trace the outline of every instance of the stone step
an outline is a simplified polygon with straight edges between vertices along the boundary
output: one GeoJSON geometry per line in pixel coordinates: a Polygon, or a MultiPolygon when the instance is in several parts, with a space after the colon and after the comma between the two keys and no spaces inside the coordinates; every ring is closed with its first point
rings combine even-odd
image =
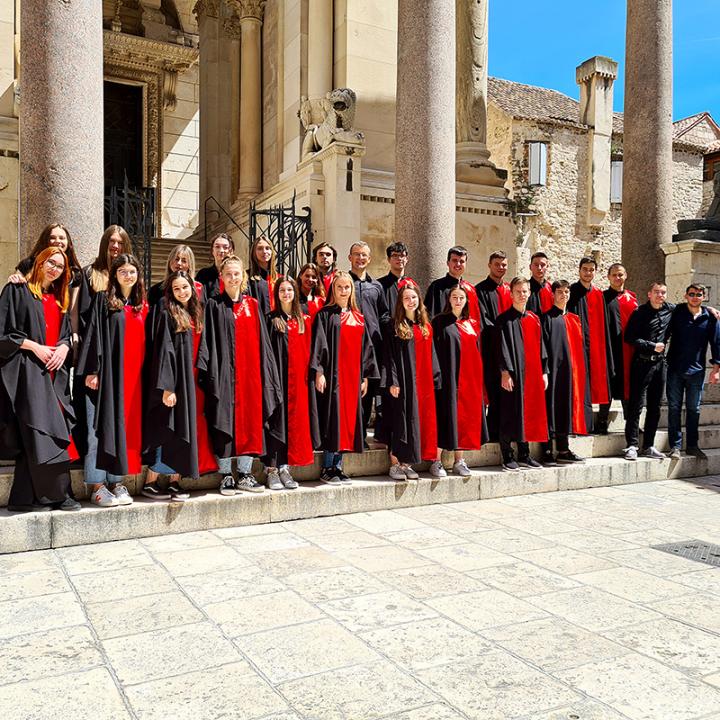
{"type": "MultiPolygon", "coordinates": [[[[708,403],[704,402],[701,406],[700,425],[720,425],[720,403],[708,403]]],[[[624,432],[625,420],[621,404],[615,401],[611,407],[609,418],[610,418],[609,430],[612,432],[624,432]]],[[[668,422],[668,408],[666,404],[661,407],[661,413],[659,426],[666,429],[668,422]]],[[[646,412],[642,411],[640,427],[643,427],[646,412]]],[[[685,412],[683,409],[682,414],[682,422],[684,427],[685,419],[685,412]]],[[[597,417],[597,411],[593,414],[597,417]]]]}
{"type": "Polygon", "coordinates": [[[441,480],[424,476],[417,481],[396,482],[380,477],[358,477],[351,485],[336,487],[312,481],[303,483],[299,489],[224,497],[215,492],[195,491],[186,503],[153,501],[140,497],[130,506],[102,509],[86,505],[80,512],[68,513],[57,511],[16,515],[0,509],[0,553],[9,553],[221,528],[414,506],[496,498],[526,494],[626,484],[676,478],[692,478],[720,473],[720,449],[709,450],[707,461],[685,456],[679,460],[641,460],[630,462],[617,458],[591,458],[585,464],[507,473],[491,467],[474,470],[469,478],[451,475],[441,480]]]}

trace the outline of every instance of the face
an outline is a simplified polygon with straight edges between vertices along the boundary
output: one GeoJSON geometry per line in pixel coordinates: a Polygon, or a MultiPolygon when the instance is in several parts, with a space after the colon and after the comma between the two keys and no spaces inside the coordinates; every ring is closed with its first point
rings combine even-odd
{"type": "Polygon", "coordinates": [[[690,307],[696,308],[700,307],[704,299],[704,294],[701,290],[694,288],[690,288],[685,295],[685,299],[687,303],[690,307]]]}
{"type": "Polygon", "coordinates": [[[288,304],[292,303],[295,297],[295,292],[292,285],[288,282],[282,282],[279,287],[278,292],[279,298],[281,303],[288,304]]]}
{"type": "Polygon", "coordinates": [[[526,304],[530,294],[530,288],[528,283],[517,283],[511,290],[514,305],[524,305],[526,304]]]}
{"type": "Polygon", "coordinates": [[[408,312],[415,312],[419,305],[419,298],[417,293],[414,289],[412,290],[406,290],[403,294],[402,302],[404,309],[408,312]]]}
{"type": "Polygon", "coordinates": [[[365,270],[369,264],[371,255],[370,254],[370,250],[365,246],[360,245],[353,248],[349,256],[350,263],[353,269],[361,271],[365,270]]]}
{"type": "Polygon", "coordinates": [[[407,253],[403,253],[393,252],[388,259],[389,264],[392,271],[396,274],[403,274],[408,261],[407,253]]]}
{"type": "Polygon", "coordinates": [[[506,258],[495,258],[488,264],[490,276],[495,279],[501,279],[507,272],[508,266],[508,262],[506,258]]]}
{"type": "Polygon", "coordinates": [[[541,257],[535,257],[530,264],[530,269],[533,276],[538,282],[543,282],[547,274],[548,264],[548,259],[541,257]]]}
{"type": "Polygon", "coordinates": [[[272,256],[272,248],[268,242],[264,240],[259,240],[255,246],[254,252],[256,261],[263,267],[265,267],[270,263],[272,256]]]}
{"type": "Polygon", "coordinates": [[[460,277],[465,273],[467,262],[467,255],[461,255],[451,254],[447,264],[450,274],[454,277],[460,277]]]}
{"type": "Polygon", "coordinates": [[[627,273],[624,267],[619,266],[610,271],[608,275],[609,282],[611,287],[616,290],[623,290],[627,277],[627,273]]]}
{"type": "Polygon", "coordinates": [[[219,237],[214,240],[212,247],[212,252],[215,262],[219,265],[225,257],[226,257],[231,253],[232,249],[231,243],[225,238],[219,237]]]}
{"type": "Polygon", "coordinates": [[[61,276],[65,267],[65,262],[63,257],[60,253],[51,255],[44,263],[43,268],[44,280],[48,281],[50,284],[61,276]]]}
{"type": "Polygon", "coordinates": [[[334,262],[334,255],[332,249],[328,247],[323,247],[316,251],[315,262],[322,271],[326,272],[330,270],[334,262]]]}
{"type": "Polygon", "coordinates": [[[184,278],[178,278],[174,279],[171,287],[174,297],[180,304],[185,305],[188,303],[192,296],[192,288],[189,282],[184,278]]]}
{"type": "Polygon", "coordinates": [[[554,293],[554,300],[555,304],[561,307],[565,307],[569,301],[570,295],[570,291],[569,287],[559,287],[554,293]]]}
{"type": "Polygon", "coordinates": [[[594,279],[596,272],[596,266],[592,263],[586,263],[579,267],[579,277],[581,281],[587,283],[591,283],[594,279]]]}
{"type": "Polygon", "coordinates": [[[334,296],[340,303],[344,305],[348,302],[352,292],[353,285],[351,280],[344,278],[339,278],[334,284],[333,290],[334,296]]]}
{"type": "Polygon", "coordinates": [[[302,274],[300,278],[302,291],[305,295],[309,295],[318,285],[319,280],[315,271],[308,267],[302,274]]]}
{"type": "Polygon", "coordinates": [[[129,263],[125,263],[118,268],[117,275],[118,284],[123,288],[130,289],[137,283],[138,277],[138,272],[136,267],[129,263]]]}
{"type": "Polygon", "coordinates": [[[240,263],[234,262],[229,262],[223,267],[222,274],[222,279],[226,288],[232,292],[236,291],[239,289],[243,279],[244,269],[240,263]]]}
{"type": "Polygon", "coordinates": [[[454,288],[451,292],[449,297],[449,301],[451,309],[456,312],[462,311],[467,301],[467,295],[462,289],[458,288],[454,288]]]}
{"type": "Polygon", "coordinates": [[[110,237],[108,247],[108,253],[111,259],[117,258],[124,249],[124,243],[122,238],[119,233],[113,233],[110,237]]]}
{"type": "Polygon", "coordinates": [[[50,231],[48,246],[51,247],[57,247],[66,252],[68,245],[68,240],[67,235],[64,229],[60,227],[55,227],[50,231]]]}
{"type": "Polygon", "coordinates": [[[190,268],[190,262],[187,254],[183,253],[177,253],[170,263],[170,267],[171,271],[176,272],[189,272],[190,268]]]}
{"type": "Polygon", "coordinates": [[[654,285],[648,293],[648,297],[653,307],[658,308],[667,300],[667,287],[664,285],[654,285]]]}

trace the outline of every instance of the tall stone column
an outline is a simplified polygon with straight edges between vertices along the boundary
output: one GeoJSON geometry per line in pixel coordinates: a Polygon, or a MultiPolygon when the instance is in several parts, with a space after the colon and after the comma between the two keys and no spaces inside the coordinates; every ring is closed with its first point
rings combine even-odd
{"type": "Polygon", "coordinates": [[[628,271],[630,287],[641,292],[655,279],[663,278],[665,273],[664,256],[659,245],[671,241],[673,232],[672,193],[672,0],[627,0],[627,15],[623,155],[622,260],[628,271]]]}
{"type": "Polygon", "coordinates": [[[455,243],[455,73],[456,69],[455,36],[455,0],[398,0],[398,52],[397,69],[395,238],[410,247],[411,259],[410,272],[425,291],[431,280],[445,273],[447,250],[455,243]]]}
{"type": "Polygon", "coordinates": [[[314,0],[309,5],[308,32],[308,95],[310,99],[323,98],[333,87],[333,37],[334,25],[333,0],[314,0]]]}
{"type": "Polygon", "coordinates": [[[249,201],[262,191],[262,23],[265,0],[233,0],[240,20],[241,33],[240,50],[240,147],[238,200],[249,201]]]}
{"type": "Polygon", "coordinates": [[[94,258],[103,228],[104,175],[103,156],[103,47],[102,4],[94,0],[38,0],[21,4],[20,151],[21,171],[21,253],[30,248],[45,225],[51,222],[61,222],[69,228],[80,260],[84,262],[94,258]]]}

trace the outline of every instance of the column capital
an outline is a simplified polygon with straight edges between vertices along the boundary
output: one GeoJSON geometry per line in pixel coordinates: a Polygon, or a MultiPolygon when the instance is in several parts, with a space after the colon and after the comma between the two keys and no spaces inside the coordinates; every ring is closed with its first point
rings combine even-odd
{"type": "Polygon", "coordinates": [[[241,37],[241,23],[240,18],[236,15],[223,19],[223,33],[226,38],[233,40],[239,40],[241,37]]]}
{"type": "Polygon", "coordinates": [[[266,0],[228,0],[229,4],[234,7],[238,16],[241,21],[247,19],[255,20],[262,22],[264,13],[264,9],[266,4],[266,0]]]}
{"type": "Polygon", "coordinates": [[[217,18],[220,14],[220,0],[197,0],[192,10],[198,21],[203,17],[209,16],[217,18]]]}

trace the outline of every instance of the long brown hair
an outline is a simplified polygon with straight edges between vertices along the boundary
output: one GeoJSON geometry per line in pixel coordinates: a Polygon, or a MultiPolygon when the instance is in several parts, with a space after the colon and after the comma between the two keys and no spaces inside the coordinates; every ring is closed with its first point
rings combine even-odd
{"type": "Polygon", "coordinates": [[[413,284],[409,284],[404,286],[400,289],[395,307],[393,318],[396,335],[403,340],[409,340],[413,338],[413,324],[408,318],[402,301],[404,296],[407,292],[414,292],[418,299],[418,307],[415,313],[415,323],[419,324],[424,338],[428,338],[430,324],[429,317],[418,287],[413,284]]]}
{"type": "Polygon", "coordinates": [[[324,284],[320,270],[316,264],[311,262],[303,265],[300,269],[296,277],[296,282],[301,292],[302,292],[302,283],[301,279],[304,273],[308,270],[312,270],[316,276],[318,281],[316,288],[315,296],[325,298],[326,296],[324,284]]]}
{"type": "Polygon", "coordinates": [[[464,305],[459,319],[464,320],[468,319],[470,315],[468,292],[459,284],[453,287],[452,287],[446,298],[443,314],[453,314],[452,308],[450,302],[450,294],[457,289],[465,294],[466,301],[464,305]]]}
{"type": "Polygon", "coordinates": [[[271,249],[271,257],[268,266],[267,274],[270,281],[275,282],[279,276],[276,268],[277,259],[277,255],[275,247],[269,239],[263,235],[253,241],[250,248],[250,259],[249,274],[252,279],[258,279],[262,277],[261,272],[261,268],[257,260],[255,252],[258,244],[262,241],[266,242],[271,249]]]}
{"type": "Polygon", "coordinates": [[[118,225],[111,225],[106,228],[101,237],[98,253],[96,258],[91,265],[91,271],[90,282],[92,289],[96,292],[102,292],[109,289],[109,282],[111,261],[109,255],[109,247],[110,239],[114,234],[118,234],[122,241],[123,245],[121,253],[128,255],[132,253],[132,246],[130,238],[126,230],[122,227],[118,225]]]}
{"type": "Polygon", "coordinates": [[[197,294],[192,276],[184,271],[175,271],[170,274],[165,282],[165,298],[167,311],[176,324],[176,333],[184,332],[193,327],[196,332],[200,332],[203,327],[203,309],[197,294]],[[178,279],[183,279],[187,281],[191,289],[191,296],[185,308],[176,298],[172,288],[173,282],[178,279]]]}
{"type": "Polygon", "coordinates": [[[280,288],[283,283],[287,283],[291,285],[294,292],[294,296],[288,318],[297,320],[300,335],[305,332],[305,321],[299,299],[299,291],[297,282],[288,276],[275,283],[273,291],[274,299],[274,306],[279,314],[273,318],[273,325],[279,332],[284,333],[287,331],[287,324],[284,317],[281,314],[280,288]]]}
{"type": "Polygon", "coordinates": [[[69,294],[70,270],[67,256],[59,247],[48,247],[38,253],[35,258],[33,266],[27,278],[27,287],[36,298],[42,300],[43,291],[42,284],[45,275],[44,264],[51,257],[58,254],[62,256],[64,263],[64,269],[61,275],[51,284],[50,289],[63,313],[67,311],[70,301],[69,294]]]}
{"type": "Polygon", "coordinates": [[[138,261],[132,254],[122,253],[113,261],[110,271],[107,294],[107,302],[108,308],[112,311],[118,311],[123,309],[126,304],[117,277],[118,270],[125,264],[129,264],[136,268],[137,274],[137,280],[131,291],[129,298],[129,302],[135,312],[141,312],[145,299],[145,293],[142,272],[138,261]]]}
{"type": "Polygon", "coordinates": [[[348,304],[348,307],[353,310],[359,310],[356,297],[354,281],[351,275],[345,271],[335,271],[328,295],[326,306],[333,305],[337,305],[334,295],[334,289],[338,280],[343,279],[348,280],[351,284],[351,292],[348,304]]]}
{"type": "Polygon", "coordinates": [[[71,235],[67,227],[60,223],[51,223],[46,226],[40,234],[30,253],[30,257],[34,261],[40,252],[50,246],[50,236],[53,230],[59,228],[63,230],[67,239],[67,247],[64,253],[68,261],[70,269],[75,270],[80,270],[80,264],[77,258],[74,248],[71,235]]]}

